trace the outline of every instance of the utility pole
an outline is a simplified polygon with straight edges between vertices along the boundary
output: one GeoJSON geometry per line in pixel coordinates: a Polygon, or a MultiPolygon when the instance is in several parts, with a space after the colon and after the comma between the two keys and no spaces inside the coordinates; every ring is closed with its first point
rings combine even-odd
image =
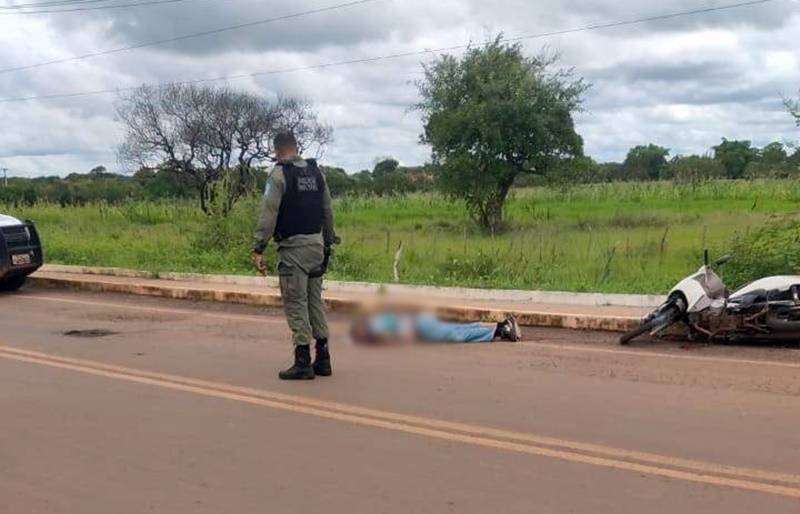
{"type": "Polygon", "coordinates": [[[0,168],[3,172],[3,179],[4,187],[6,187],[7,189],[8,184],[8,180],[7,176],[8,168],[7,168],[3,167],[5,168],[0,168]]]}

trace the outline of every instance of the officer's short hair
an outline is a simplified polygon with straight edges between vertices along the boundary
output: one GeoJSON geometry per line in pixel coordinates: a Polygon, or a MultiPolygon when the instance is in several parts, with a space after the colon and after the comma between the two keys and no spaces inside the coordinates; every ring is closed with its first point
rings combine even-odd
{"type": "Polygon", "coordinates": [[[297,147],[298,145],[297,141],[294,135],[291,131],[281,131],[274,137],[273,144],[275,148],[284,148],[290,146],[297,147]]]}

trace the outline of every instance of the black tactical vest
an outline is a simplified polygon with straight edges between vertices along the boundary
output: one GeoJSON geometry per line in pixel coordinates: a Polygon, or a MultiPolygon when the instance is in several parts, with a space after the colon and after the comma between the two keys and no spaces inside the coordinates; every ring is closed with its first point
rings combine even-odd
{"type": "Polygon", "coordinates": [[[293,236],[303,234],[307,235],[321,233],[323,224],[323,204],[324,184],[321,172],[315,160],[308,159],[306,168],[298,167],[291,163],[281,163],[282,170],[285,178],[285,189],[279,210],[274,238],[278,242],[293,236]]]}

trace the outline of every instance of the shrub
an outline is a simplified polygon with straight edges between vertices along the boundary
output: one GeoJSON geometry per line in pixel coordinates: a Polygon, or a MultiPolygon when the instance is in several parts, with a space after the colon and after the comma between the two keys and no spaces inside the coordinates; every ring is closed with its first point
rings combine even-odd
{"type": "Polygon", "coordinates": [[[725,278],[730,287],[737,287],[759,278],[775,275],[796,274],[800,273],[800,221],[794,220],[775,220],[755,230],[737,233],[730,245],[734,259],[724,268],[725,278]]]}
{"type": "Polygon", "coordinates": [[[450,280],[454,280],[466,278],[473,279],[490,279],[498,273],[500,266],[497,256],[481,251],[476,255],[459,257],[451,256],[438,265],[439,272],[450,280]]]}
{"type": "Polygon", "coordinates": [[[800,168],[795,164],[787,161],[779,163],[755,162],[750,162],[745,170],[745,176],[750,179],[762,178],[769,179],[782,179],[791,178],[800,174],[800,168]]]}

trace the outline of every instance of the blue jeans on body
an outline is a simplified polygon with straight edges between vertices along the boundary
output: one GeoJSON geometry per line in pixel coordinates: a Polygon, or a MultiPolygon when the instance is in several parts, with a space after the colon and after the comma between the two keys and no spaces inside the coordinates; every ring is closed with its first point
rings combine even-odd
{"type": "Polygon", "coordinates": [[[420,314],[415,317],[415,328],[420,339],[430,342],[453,342],[460,343],[483,342],[493,342],[495,334],[495,328],[478,323],[463,324],[459,323],[451,323],[442,321],[430,314],[420,314]]]}

